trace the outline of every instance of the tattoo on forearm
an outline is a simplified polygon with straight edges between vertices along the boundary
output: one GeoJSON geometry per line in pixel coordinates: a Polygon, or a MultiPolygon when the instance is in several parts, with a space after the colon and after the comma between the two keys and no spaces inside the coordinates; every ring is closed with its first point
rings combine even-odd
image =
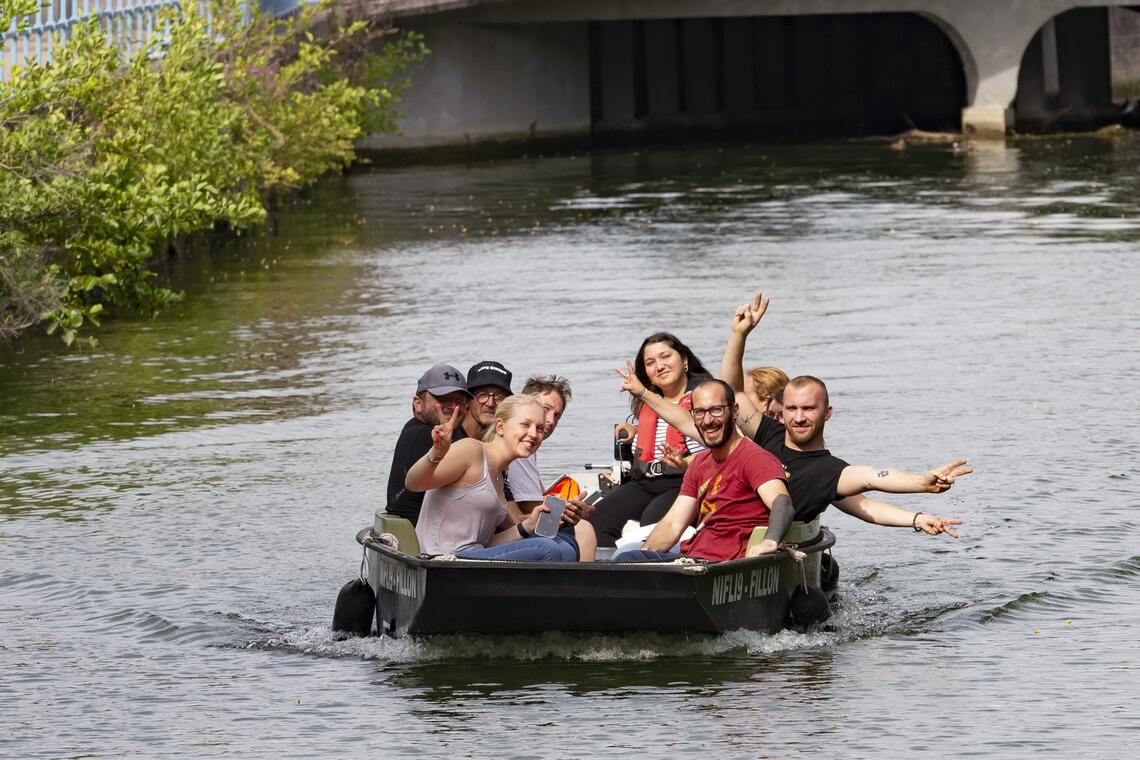
{"type": "Polygon", "coordinates": [[[885,469],[882,469],[884,470],[880,470],[877,474],[877,477],[882,478],[886,478],[889,474],[889,470],[885,469]]]}

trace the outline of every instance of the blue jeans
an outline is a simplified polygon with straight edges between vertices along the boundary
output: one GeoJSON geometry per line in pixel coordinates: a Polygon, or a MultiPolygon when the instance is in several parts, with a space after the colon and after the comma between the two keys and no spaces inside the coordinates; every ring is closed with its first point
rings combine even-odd
{"type": "Polygon", "coordinates": [[[551,539],[532,535],[531,537],[499,545],[486,547],[461,553],[457,556],[464,559],[491,559],[525,561],[560,561],[573,562],[578,560],[576,545],[561,538],[551,539]]]}
{"type": "Polygon", "coordinates": [[[561,526],[553,540],[560,543],[567,545],[572,553],[572,557],[569,561],[578,561],[580,558],[580,550],[575,537],[573,526],[561,526]]]}
{"type": "Polygon", "coordinates": [[[679,552],[663,552],[635,549],[628,549],[620,552],[613,556],[610,561],[615,562],[653,562],[657,561],[666,562],[672,561],[683,557],[679,552]]]}

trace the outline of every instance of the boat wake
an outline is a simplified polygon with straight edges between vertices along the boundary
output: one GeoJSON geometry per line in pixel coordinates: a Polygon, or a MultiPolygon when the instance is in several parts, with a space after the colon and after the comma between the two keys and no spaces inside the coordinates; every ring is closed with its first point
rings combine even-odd
{"type": "Polygon", "coordinates": [[[836,632],[828,630],[797,632],[785,630],[773,635],[740,629],[719,635],[635,634],[617,635],[547,632],[523,636],[491,635],[460,635],[412,636],[396,639],[385,636],[361,638],[338,639],[327,625],[289,632],[253,645],[273,649],[288,649],[317,656],[358,658],[398,663],[494,659],[518,662],[556,661],[573,662],[636,662],[670,658],[703,657],[733,654],[764,655],[778,652],[831,646],[841,639],[836,632]]]}
{"type": "Polygon", "coordinates": [[[718,635],[645,633],[616,635],[551,632],[522,635],[440,635],[430,636],[342,638],[325,622],[301,628],[282,627],[273,631],[262,625],[256,639],[243,645],[254,648],[283,649],[317,657],[352,658],[398,663],[497,659],[522,663],[544,661],[581,662],[640,662],[675,658],[738,655],[761,656],[775,653],[834,647],[846,642],[924,628],[951,610],[944,608],[899,609],[864,583],[839,583],[839,601],[832,616],[825,624],[803,631],[785,630],[772,635],[742,629],[718,635]]]}

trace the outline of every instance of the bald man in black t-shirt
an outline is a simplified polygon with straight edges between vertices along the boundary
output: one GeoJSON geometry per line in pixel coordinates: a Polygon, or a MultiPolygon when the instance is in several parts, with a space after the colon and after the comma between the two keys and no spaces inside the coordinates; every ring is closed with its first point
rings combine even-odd
{"type": "MultiPolygon", "coordinates": [[[[952,486],[956,478],[971,473],[964,460],[958,460],[920,474],[896,469],[852,465],[830,454],[824,443],[824,427],[832,412],[825,383],[814,376],[799,376],[790,381],[783,391],[782,424],[767,417],[741,392],[738,398],[740,409],[738,428],[782,461],[788,476],[788,486],[797,520],[810,521],[832,504],[843,511],[867,522],[886,526],[907,527],[933,535],[944,533],[957,537],[951,526],[961,524],[960,520],[911,511],[867,497],[865,492],[875,490],[893,493],[942,493],[952,486]]],[[[742,362],[746,338],[766,311],[769,302],[758,292],[753,305],[739,307],[734,315],[731,335],[722,361],[721,378],[738,390],[743,390],[744,378],[742,362]]],[[[687,436],[696,428],[685,413],[646,389],[634,377],[623,379],[622,389],[638,395],[662,418],[687,436]]]]}

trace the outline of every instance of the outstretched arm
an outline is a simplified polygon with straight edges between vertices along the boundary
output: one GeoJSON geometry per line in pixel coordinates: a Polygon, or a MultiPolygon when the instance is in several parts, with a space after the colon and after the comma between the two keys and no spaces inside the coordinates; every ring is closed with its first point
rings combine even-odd
{"type": "Polygon", "coordinates": [[[960,459],[930,470],[924,473],[916,473],[890,468],[875,468],[867,466],[848,466],[841,472],[837,490],[841,497],[849,496],[871,490],[876,490],[891,493],[941,493],[950,489],[957,478],[972,473],[972,468],[966,467],[966,459],[960,459]]]}
{"type": "Polygon", "coordinates": [[[742,305],[737,307],[733,315],[730,336],[721,364],[720,378],[731,385],[738,393],[744,390],[743,354],[748,335],[756,326],[766,311],[770,300],[757,291],[754,301],[751,305],[742,305]]]}
{"type": "Polygon", "coordinates": [[[756,326],[766,311],[769,301],[761,292],[757,292],[753,304],[738,306],[733,316],[731,332],[722,359],[719,378],[732,386],[737,395],[737,402],[741,406],[737,423],[743,433],[750,437],[754,436],[763,410],[757,409],[744,391],[743,355],[748,335],[756,326]]]}
{"type": "Polygon", "coordinates": [[[874,500],[863,494],[857,494],[834,502],[835,506],[850,515],[869,523],[886,526],[901,527],[912,527],[932,535],[937,535],[943,532],[957,538],[957,533],[948,526],[961,525],[961,519],[947,519],[924,513],[916,513],[885,502],[874,500]]]}

